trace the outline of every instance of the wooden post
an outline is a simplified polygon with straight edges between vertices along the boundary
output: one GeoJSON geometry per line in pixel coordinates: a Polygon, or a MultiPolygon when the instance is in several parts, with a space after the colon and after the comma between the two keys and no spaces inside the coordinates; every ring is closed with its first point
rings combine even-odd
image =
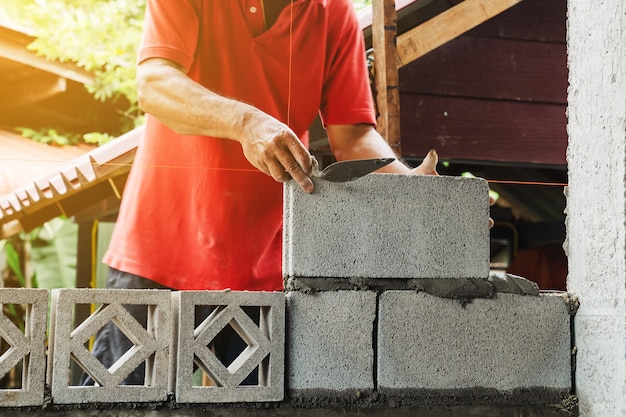
{"type": "Polygon", "coordinates": [[[396,52],[397,18],[394,0],[373,0],[372,43],[373,41],[376,100],[378,112],[377,122],[378,126],[378,131],[394,151],[397,157],[401,157],[400,128],[400,105],[398,69],[396,52]]]}

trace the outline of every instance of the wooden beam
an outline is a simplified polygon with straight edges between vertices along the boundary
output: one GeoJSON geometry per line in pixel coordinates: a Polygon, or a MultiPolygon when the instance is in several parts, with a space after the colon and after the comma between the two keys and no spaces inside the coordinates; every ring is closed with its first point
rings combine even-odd
{"type": "Polygon", "coordinates": [[[376,99],[378,112],[377,130],[391,147],[397,156],[401,156],[400,131],[400,113],[399,80],[396,53],[397,18],[394,0],[373,0],[372,38],[373,42],[376,99]]]}
{"type": "Polygon", "coordinates": [[[54,74],[37,71],[33,71],[32,75],[29,75],[19,82],[13,82],[9,84],[4,83],[1,85],[4,101],[0,103],[0,110],[10,108],[22,107],[34,104],[63,92],[67,91],[67,80],[54,74]]]}
{"type": "Polygon", "coordinates": [[[84,84],[92,84],[94,80],[94,75],[73,63],[63,63],[50,61],[43,57],[27,49],[28,44],[32,42],[34,38],[24,33],[0,25],[0,57],[5,59],[23,64],[44,71],[84,84]]]}
{"type": "MultiPolygon", "coordinates": [[[[402,96],[410,94],[436,95],[484,99],[490,99],[563,104],[567,103],[568,72],[567,67],[567,47],[565,43],[543,42],[476,36],[462,36],[403,67],[400,72],[400,88],[402,96]]],[[[401,100],[401,108],[405,104],[401,100]]]]}
{"type": "Polygon", "coordinates": [[[401,67],[424,55],[486,21],[515,5],[523,0],[465,0],[460,3],[409,31],[403,34],[398,38],[397,59],[397,66],[401,67]]]}

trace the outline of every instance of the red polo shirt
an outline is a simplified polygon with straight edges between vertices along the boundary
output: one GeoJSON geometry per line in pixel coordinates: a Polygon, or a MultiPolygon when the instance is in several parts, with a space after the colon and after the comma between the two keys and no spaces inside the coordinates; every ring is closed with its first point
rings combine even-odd
{"type": "MultiPolygon", "coordinates": [[[[240,144],[235,141],[211,137],[178,135],[152,117],[148,117],[145,133],[128,180],[113,237],[103,262],[117,269],[151,279],[168,287],[179,289],[281,290],[283,286],[281,269],[282,219],[282,185],[254,168],[244,157],[240,144]]],[[[303,139],[319,110],[325,124],[375,123],[375,119],[365,60],[362,35],[350,0],[296,0],[282,11],[275,24],[265,32],[261,0],[148,0],[144,35],[139,54],[139,61],[154,57],[166,58],[184,66],[191,78],[217,93],[249,103],[286,123],[303,139]],[[291,63],[291,89],[288,83],[291,63]]]]}

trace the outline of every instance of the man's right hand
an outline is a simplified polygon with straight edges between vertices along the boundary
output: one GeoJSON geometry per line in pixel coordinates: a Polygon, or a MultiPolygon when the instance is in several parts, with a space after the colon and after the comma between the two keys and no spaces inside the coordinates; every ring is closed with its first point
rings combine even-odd
{"type": "Polygon", "coordinates": [[[256,124],[247,138],[241,140],[242,148],[245,156],[251,164],[278,182],[286,182],[293,178],[303,191],[311,193],[314,187],[310,177],[312,173],[312,159],[310,154],[292,130],[286,125],[277,120],[266,115],[266,119],[262,123],[256,124]]]}

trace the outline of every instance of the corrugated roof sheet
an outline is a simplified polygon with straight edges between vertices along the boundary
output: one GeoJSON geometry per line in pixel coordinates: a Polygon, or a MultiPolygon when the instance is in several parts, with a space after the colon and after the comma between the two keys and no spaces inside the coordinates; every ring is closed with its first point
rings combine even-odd
{"type": "Polygon", "coordinates": [[[12,133],[0,130],[0,196],[7,194],[33,180],[59,168],[74,159],[94,148],[92,147],[64,147],[50,146],[27,139],[12,133]]]}
{"type": "Polygon", "coordinates": [[[120,198],[127,175],[130,169],[143,128],[137,128],[107,144],[72,159],[68,157],[69,151],[44,146],[46,150],[29,145],[27,150],[21,141],[27,141],[18,137],[8,137],[3,140],[11,141],[5,149],[0,141],[0,170],[7,173],[6,183],[20,177],[19,172],[24,170],[24,161],[30,161],[28,175],[32,175],[39,169],[43,172],[42,176],[20,180],[21,185],[0,198],[0,238],[5,238],[20,232],[30,230],[55,217],[62,215],[70,216],[112,196],[120,198]],[[21,144],[21,150],[14,144],[21,144]],[[25,157],[24,151],[29,152],[25,157]]]}

